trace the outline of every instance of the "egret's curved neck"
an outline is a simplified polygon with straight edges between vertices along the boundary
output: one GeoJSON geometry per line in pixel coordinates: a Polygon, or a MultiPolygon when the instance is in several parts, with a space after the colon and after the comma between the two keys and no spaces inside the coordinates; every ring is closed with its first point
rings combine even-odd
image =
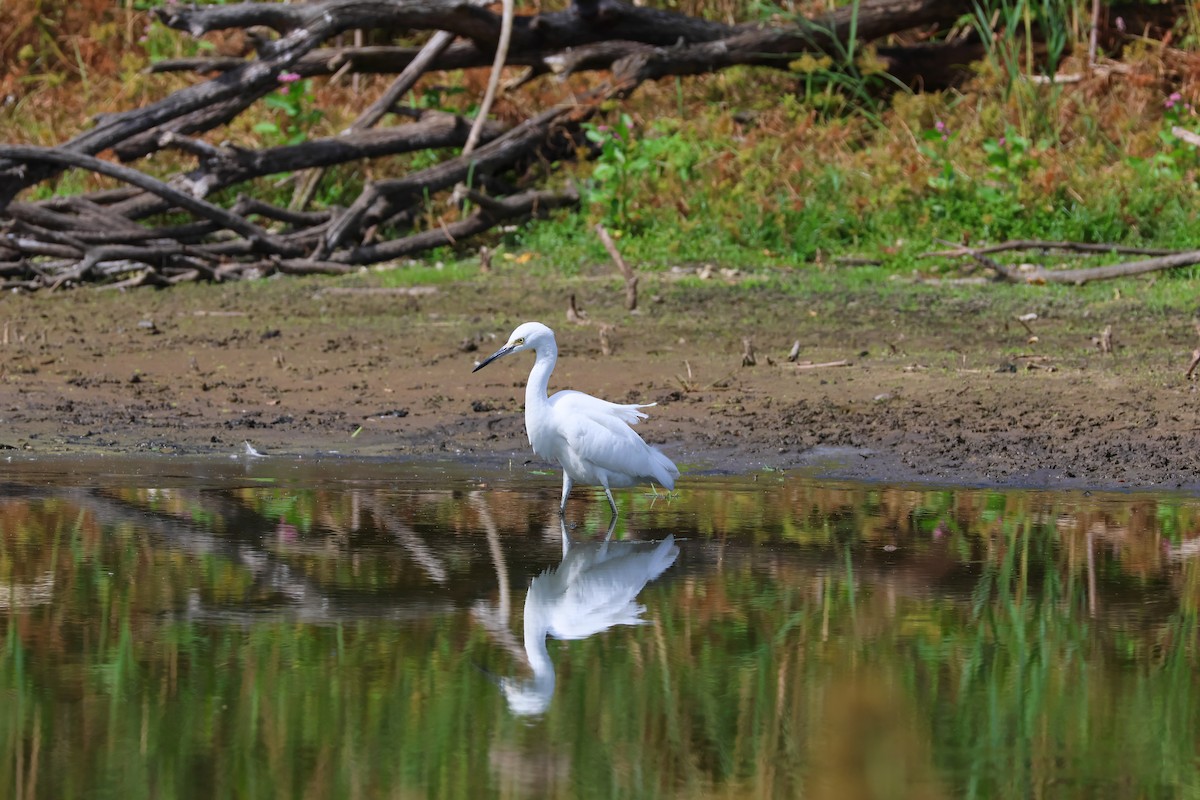
{"type": "Polygon", "coordinates": [[[526,645],[526,656],[529,661],[529,668],[533,670],[534,678],[540,682],[550,682],[550,686],[554,686],[554,664],[550,659],[550,649],[546,644],[546,627],[537,624],[530,626],[527,622],[524,634],[524,645],[526,645]]]}
{"type": "Polygon", "coordinates": [[[550,376],[556,363],[558,353],[556,343],[552,340],[547,343],[538,345],[536,352],[536,359],[528,380],[526,388],[526,415],[530,410],[545,406],[548,401],[548,384],[550,376]]]}
{"type": "Polygon", "coordinates": [[[529,664],[534,675],[534,682],[537,686],[552,691],[555,684],[555,670],[548,653],[547,632],[545,625],[532,614],[527,609],[524,630],[524,645],[529,664]]]}

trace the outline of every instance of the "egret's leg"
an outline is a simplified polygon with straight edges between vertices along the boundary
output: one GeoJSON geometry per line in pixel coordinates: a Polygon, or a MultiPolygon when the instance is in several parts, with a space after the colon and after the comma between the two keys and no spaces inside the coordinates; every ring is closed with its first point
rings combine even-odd
{"type": "Polygon", "coordinates": [[[571,544],[564,517],[560,514],[560,527],[562,542],[562,557],[565,559],[569,552],[570,544],[571,544]]]}
{"type": "Polygon", "coordinates": [[[614,521],[618,515],[618,509],[607,481],[602,484],[613,514],[614,521]]]}
{"type": "Polygon", "coordinates": [[[607,530],[606,535],[604,541],[606,545],[611,539],[615,531],[617,524],[617,517],[614,515],[607,530]]]}
{"type": "Polygon", "coordinates": [[[568,497],[573,484],[572,480],[564,469],[563,478],[563,490],[560,505],[560,515],[565,515],[565,509],[568,497]]]}

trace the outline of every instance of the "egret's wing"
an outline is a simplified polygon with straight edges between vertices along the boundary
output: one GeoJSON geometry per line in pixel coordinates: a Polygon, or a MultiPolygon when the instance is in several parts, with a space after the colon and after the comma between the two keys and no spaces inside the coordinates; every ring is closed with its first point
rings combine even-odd
{"type": "Polygon", "coordinates": [[[645,622],[641,617],[646,608],[635,600],[646,584],[661,575],[676,560],[679,550],[671,536],[659,543],[623,543],[626,547],[614,550],[611,546],[588,545],[586,553],[579,561],[577,569],[570,569],[562,576],[564,580],[563,590],[548,615],[549,631],[559,639],[575,639],[593,635],[616,625],[636,625],[645,622]]]}
{"type": "Polygon", "coordinates": [[[626,423],[612,416],[599,416],[587,417],[572,414],[565,416],[561,429],[570,453],[573,457],[594,467],[618,474],[639,475],[649,475],[645,455],[648,447],[626,423]]]}
{"type": "Polygon", "coordinates": [[[558,458],[569,473],[573,466],[576,475],[597,474],[598,469],[609,473],[610,486],[624,486],[642,478],[652,478],[668,488],[672,488],[679,469],[664,455],[645,443],[630,426],[630,422],[647,415],[638,410],[639,406],[614,404],[579,392],[558,392],[550,398],[551,413],[554,417],[554,426],[561,436],[565,446],[558,458]]]}
{"type": "Polygon", "coordinates": [[[587,414],[603,414],[619,420],[629,425],[635,425],[642,419],[647,418],[647,414],[639,409],[655,406],[657,403],[637,404],[619,404],[600,399],[582,392],[571,390],[556,392],[550,399],[551,405],[560,405],[565,408],[587,414]]]}
{"type": "Polygon", "coordinates": [[[582,639],[621,624],[630,625],[642,624],[641,614],[645,611],[645,607],[636,602],[636,596],[644,584],[632,585],[611,580],[611,576],[603,575],[582,577],[573,583],[549,615],[549,632],[558,639],[582,639]]]}

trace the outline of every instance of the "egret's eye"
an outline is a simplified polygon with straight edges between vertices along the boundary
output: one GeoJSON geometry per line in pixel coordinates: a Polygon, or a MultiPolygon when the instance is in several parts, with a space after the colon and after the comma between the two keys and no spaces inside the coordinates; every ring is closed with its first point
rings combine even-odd
{"type": "Polygon", "coordinates": [[[513,342],[513,346],[518,346],[523,345],[525,341],[524,337],[520,337],[513,342]]]}

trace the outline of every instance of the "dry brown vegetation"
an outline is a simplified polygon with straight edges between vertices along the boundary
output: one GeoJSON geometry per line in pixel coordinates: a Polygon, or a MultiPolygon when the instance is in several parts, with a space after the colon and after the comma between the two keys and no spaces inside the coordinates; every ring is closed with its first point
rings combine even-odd
{"type": "MultiPolygon", "coordinates": [[[[836,58],[807,56],[787,64],[770,55],[725,55],[740,35],[791,58],[806,40],[790,31],[781,12],[771,20],[778,28],[730,28],[761,9],[697,6],[697,38],[681,50],[605,40],[595,48],[617,47],[622,58],[607,53],[564,83],[534,79],[503,95],[494,115],[498,132],[564,100],[577,105],[570,113],[544,118],[543,143],[533,162],[597,154],[584,141],[579,125],[615,97],[643,130],[672,105],[686,137],[729,139],[741,152],[697,153],[711,195],[698,215],[689,188],[643,180],[622,187],[621,227],[676,213],[676,224],[719,224],[733,241],[741,237],[727,222],[742,216],[716,207],[732,199],[763,210],[780,232],[794,226],[788,218],[827,201],[812,183],[814,158],[869,178],[846,195],[846,203],[863,217],[896,200],[942,190],[959,174],[996,182],[996,164],[981,158],[980,134],[1014,124],[1029,143],[1021,164],[1003,166],[998,180],[1020,209],[1040,195],[1048,206],[1084,199],[1093,187],[1080,184],[1093,159],[1111,157],[1111,145],[1149,160],[1161,143],[1145,119],[1161,113],[1163,93],[1179,88],[1182,104],[1192,99],[1195,56],[1174,46],[1189,20],[1186,7],[1133,5],[1107,8],[1101,18],[1097,53],[1084,47],[1092,20],[1081,8],[1068,17],[1067,45],[1054,50],[1034,28],[1031,41],[1014,35],[997,12],[987,41],[969,15],[956,19],[947,4],[925,0],[901,24],[877,2],[830,12],[816,5],[798,10],[823,22],[803,35],[827,38],[814,52],[845,47],[845,22],[856,8],[858,39],[875,39],[846,70],[864,82],[881,69],[917,89],[957,83],[954,96],[904,94],[864,115],[830,113],[830,104],[873,102],[864,86],[842,83],[836,58]],[[736,62],[788,67],[785,71],[727,72],[668,85],[653,79],[722,69],[736,62]],[[954,129],[955,138],[937,152],[921,144],[933,123],[954,129]],[[1056,76],[1049,95],[1038,73],[1050,69],[1056,76]],[[812,95],[812,75],[834,83],[812,95]],[[713,100],[743,111],[730,115],[714,109],[713,100]],[[711,36],[725,36],[718,48],[705,49],[711,36]],[[977,62],[964,70],[957,58],[977,62]]],[[[228,278],[274,271],[336,271],[441,245],[456,245],[505,218],[576,200],[572,193],[526,193],[507,206],[501,194],[546,183],[547,172],[507,175],[470,199],[485,206],[471,217],[461,204],[407,206],[412,190],[387,178],[407,169],[415,186],[437,189],[462,180],[439,183],[412,161],[361,160],[351,173],[340,176],[298,233],[299,218],[265,210],[272,190],[258,184],[250,211],[294,226],[286,240],[247,221],[241,250],[226,242],[210,253],[204,240],[186,239],[176,252],[130,246],[70,259],[73,245],[50,236],[24,255],[60,258],[19,282],[29,288],[66,285],[87,278],[120,276],[141,265],[127,285],[228,278]]],[[[202,53],[188,39],[152,26],[149,17],[131,8],[105,11],[82,33],[73,10],[42,14],[18,4],[9,7],[13,32],[0,52],[14,86],[13,142],[58,143],[83,113],[144,104],[194,82],[180,75],[145,75],[141,70],[149,55],[185,70],[236,72],[257,41],[249,26],[210,20],[214,12],[168,7],[160,15],[169,25],[208,33],[202,53]],[[121,47],[95,47],[101,39],[121,47]],[[77,91],[60,103],[67,86],[77,91]]],[[[387,82],[375,55],[356,55],[349,32],[295,67],[315,80],[300,99],[313,114],[284,131],[290,140],[308,142],[342,131],[387,82]]],[[[173,140],[187,154],[157,153],[149,172],[168,176],[197,157],[210,166],[186,174],[187,181],[242,159],[241,151],[222,147],[223,135],[235,136],[239,148],[269,145],[262,110],[238,117],[226,128],[204,123],[194,141],[173,140]]],[[[464,108],[479,96],[487,73],[482,45],[468,38],[455,45],[453,62],[472,69],[445,71],[446,84],[421,89],[458,92],[464,108]]],[[[124,160],[162,149],[162,131],[191,131],[172,122],[123,141],[103,133],[109,118],[65,147],[103,154],[111,144],[124,160]]],[[[537,72],[549,62],[524,33],[509,61],[537,72]]],[[[52,180],[37,191],[86,190],[113,183],[87,176],[52,180]]],[[[133,218],[170,210],[172,199],[115,203],[133,218]]],[[[29,161],[26,185],[60,171],[70,160],[51,167],[29,161]]],[[[304,209],[314,193],[291,188],[291,210],[304,209]]],[[[624,25],[658,18],[621,6],[624,25]]],[[[594,58],[589,45],[558,53],[554,58],[594,58]]],[[[988,231],[963,230],[951,236],[968,244],[988,231]]],[[[1175,159],[1174,178],[1189,175],[1195,165],[1175,159]]],[[[558,36],[576,19],[569,13],[554,18],[558,36]]],[[[295,24],[265,19],[282,32],[295,24]]],[[[223,19],[242,12],[221,6],[223,19]]],[[[272,89],[246,85],[256,96],[272,89]]],[[[512,169],[511,156],[494,168],[512,169]]]]}

